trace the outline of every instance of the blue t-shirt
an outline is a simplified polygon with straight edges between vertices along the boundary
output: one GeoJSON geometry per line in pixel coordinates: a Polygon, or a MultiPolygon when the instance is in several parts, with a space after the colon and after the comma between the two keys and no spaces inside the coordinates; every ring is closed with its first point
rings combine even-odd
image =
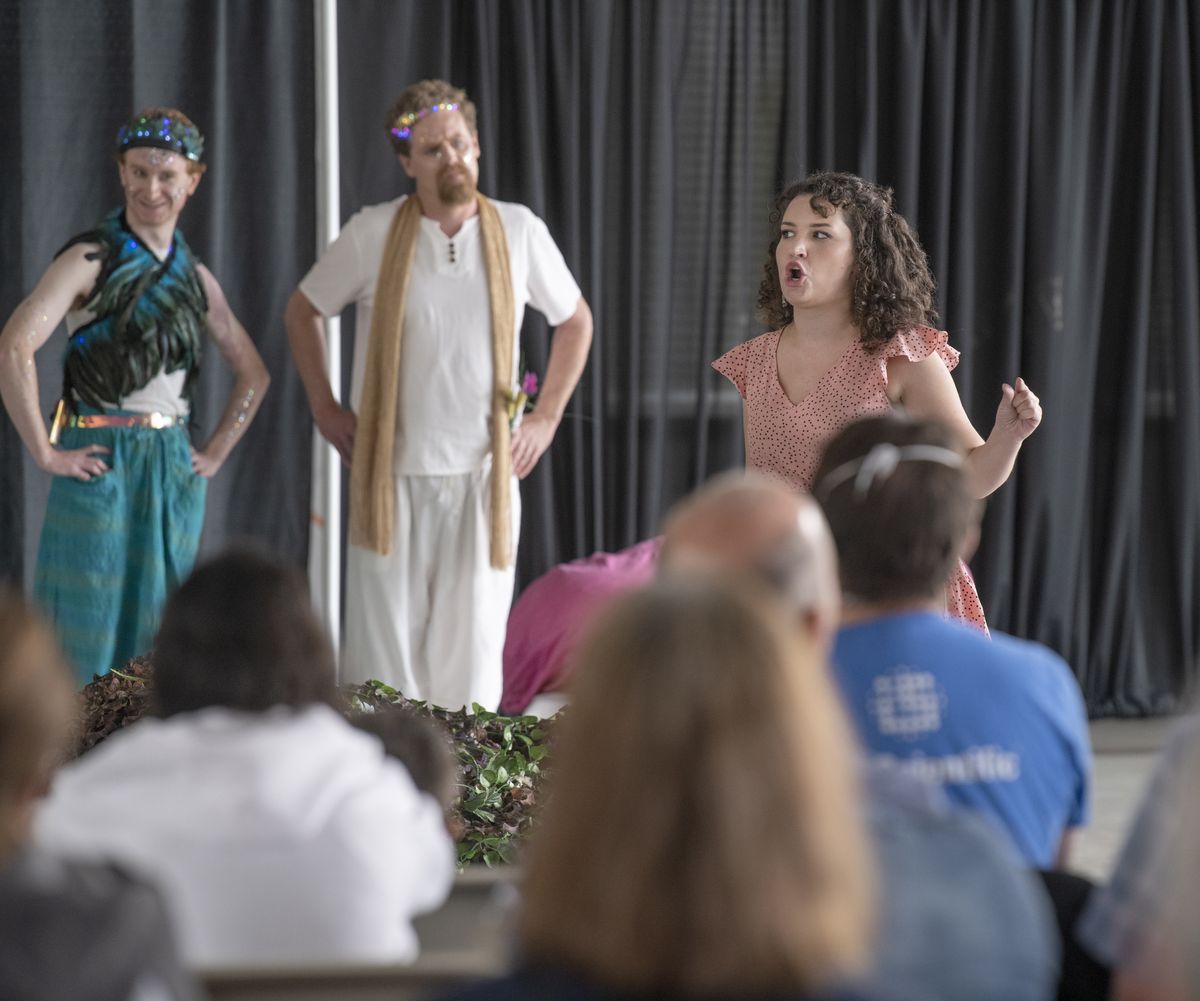
{"type": "Polygon", "coordinates": [[[837,637],[834,655],[835,672],[848,709],[866,749],[876,763],[940,783],[951,801],[994,818],[1006,832],[1029,865],[1051,867],[1064,829],[1087,823],[1091,758],[1086,713],[1077,682],[1063,660],[1044,646],[994,633],[990,640],[978,631],[928,611],[890,615],[841,629],[837,637]]]}

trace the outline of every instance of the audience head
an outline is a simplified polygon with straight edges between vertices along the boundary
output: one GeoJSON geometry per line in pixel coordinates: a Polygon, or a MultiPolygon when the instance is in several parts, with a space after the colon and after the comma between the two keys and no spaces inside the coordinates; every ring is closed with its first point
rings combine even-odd
{"type": "Polygon", "coordinates": [[[1178,874],[1180,879],[1172,884],[1171,898],[1167,910],[1167,927],[1178,929],[1178,978],[1184,986],[1184,997],[1200,998],[1200,802],[1195,793],[1196,778],[1200,773],[1200,744],[1191,749],[1182,771],[1187,778],[1178,794],[1178,836],[1173,845],[1168,871],[1178,874]]]}
{"type": "Polygon", "coordinates": [[[935,285],[926,254],[906,219],[894,208],[892,190],[847,172],[817,172],[787,187],[777,195],[770,214],[771,240],[757,299],[759,317],[775,330],[792,321],[791,308],[783,299],[775,253],[780,239],[780,224],[795,198],[807,197],[813,210],[825,218],[840,212],[852,236],[855,258],[850,295],[851,316],[863,343],[872,349],[886,343],[896,331],[936,321],[933,297],[935,285]]]}
{"type": "Polygon", "coordinates": [[[459,795],[459,773],[453,745],[444,728],[432,719],[400,705],[378,707],[373,711],[355,713],[349,720],[358,728],[379,738],[386,753],[403,764],[418,789],[431,795],[449,812],[459,795]]]}
{"type": "Polygon", "coordinates": [[[666,520],[660,566],[663,574],[687,574],[698,572],[745,576],[775,592],[823,648],[827,645],[837,625],[840,606],[836,552],[823,515],[812,499],[772,479],[753,474],[729,473],[714,478],[674,508],[666,520]]]}
{"type": "Polygon", "coordinates": [[[306,579],[298,570],[259,550],[243,548],[229,551],[199,566],[167,602],[156,644],[154,696],[158,713],[163,716],[215,706],[259,713],[279,704],[297,708],[314,703],[333,703],[336,667],[332,647],[311,605],[306,579]]]}
{"type": "Polygon", "coordinates": [[[77,706],[68,669],[58,646],[46,624],[32,611],[20,593],[0,586],[0,729],[0,860],[6,859],[28,839],[33,803],[46,790],[53,768],[62,760],[77,706]]]}
{"type": "Polygon", "coordinates": [[[1153,825],[1144,832],[1142,870],[1118,875],[1143,877],[1139,881],[1125,883],[1126,892],[1134,894],[1123,906],[1134,920],[1126,924],[1120,975],[1125,992],[1114,992],[1114,998],[1148,1001],[1186,1001],[1200,997],[1200,801],[1195,794],[1197,777],[1200,773],[1200,739],[1192,738],[1170,770],[1160,772],[1150,787],[1150,794],[1162,798],[1144,821],[1153,825]]]}
{"type": "Polygon", "coordinates": [[[957,560],[967,554],[976,533],[978,506],[969,489],[961,456],[948,432],[938,424],[890,415],[867,418],[848,425],[828,443],[815,477],[814,496],[824,509],[837,547],[844,600],[871,603],[922,602],[939,599],[946,580],[957,560]]]}
{"type": "Polygon", "coordinates": [[[532,961],[558,965],[619,989],[719,995],[803,989],[856,969],[867,953],[872,902],[871,864],[861,828],[851,738],[833,685],[814,646],[769,593],[710,580],[666,580],[616,599],[594,623],[579,653],[579,670],[573,706],[557,731],[551,792],[530,848],[522,920],[523,943],[532,961]]]}

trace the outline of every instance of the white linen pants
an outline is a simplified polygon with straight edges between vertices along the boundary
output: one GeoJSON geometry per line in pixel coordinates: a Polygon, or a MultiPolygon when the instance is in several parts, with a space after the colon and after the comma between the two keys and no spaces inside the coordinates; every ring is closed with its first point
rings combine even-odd
{"type": "MultiPolygon", "coordinates": [[[[514,567],[499,571],[490,566],[490,461],[484,469],[464,474],[396,477],[394,551],[386,557],[354,545],[348,546],[344,646],[339,679],[345,684],[380,679],[409,697],[452,709],[477,703],[492,711],[498,707],[502,690],[502,655],[514,583],[514,567]]],[[[518,481],[514,478],[511,487],[513,552],[518,542],[521,506],[518,481]]]]}

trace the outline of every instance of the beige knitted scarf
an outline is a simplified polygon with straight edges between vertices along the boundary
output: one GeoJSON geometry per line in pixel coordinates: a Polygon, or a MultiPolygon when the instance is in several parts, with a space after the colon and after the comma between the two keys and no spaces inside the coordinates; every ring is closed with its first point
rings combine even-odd
{"type": "MultiPolygon", "coordinates": [[[[399,205],[391,223],[377,281],[362,398],[355,437],[350,480],[350,542],[388,555],[394,546],[395,488],[393,465],[404,314],[407,290],[422,212],[417,196],[409,196],[399,205]]],[[[490,566],[502,570],[512,563],[510,480],[511,476],[510,431],[507,408],[511,385],[515,310],[506,237],[498,211],[488,199],[478,195],[480,231],[489,294],[494,388],[491,413],[490,566]]]]}

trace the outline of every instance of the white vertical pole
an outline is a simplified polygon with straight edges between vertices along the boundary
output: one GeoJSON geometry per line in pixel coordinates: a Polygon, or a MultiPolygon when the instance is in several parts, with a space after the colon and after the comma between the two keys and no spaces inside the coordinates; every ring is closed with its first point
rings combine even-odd
{"type": "MultiPolygon", "coordinates": [[[[315,40],[316,144],[316,252],[319,257],[340,230],[337,23],[336,0],[314,0],[315,40]]],[[[341,561],[342,535],[341,486],[341,461],[336,451],[314,428],[308,573],[313,599],[336,649],[340,650],[341,561]]],[[[341,370],[340,319],[336,317],[327,320],[327,361],[334,397],[340,399],[341,370]]]]}

